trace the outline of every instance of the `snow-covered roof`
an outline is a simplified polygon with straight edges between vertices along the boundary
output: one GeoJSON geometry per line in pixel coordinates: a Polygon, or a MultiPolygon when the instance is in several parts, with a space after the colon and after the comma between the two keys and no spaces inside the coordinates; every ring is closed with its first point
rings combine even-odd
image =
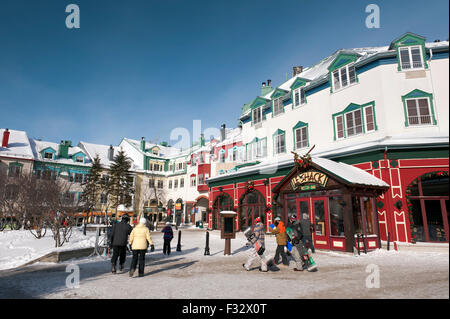
{"type": "MultiPolygon", "coordinates": [[[[79,142],[78,146],[86,152],[91,161],[98,155],[100,159],[100,162],[103,167],[110,167],[112,161],[109,160],[108,154],[110,146],[109,145],[97,144],[90,143],[84,142],[80,141],[82,142],[79,142]]],[[[113,150],[114,150],[113,156],[117,155],[119,151],[119,147],[117,146],[113,146],[113,150]]]]}
{"type": "MultiPolygon", "coordinates": [[[[331,55],[323,59],[311,67],[304,68],[302,72],[296,75],[283,83],[266,94],[259,96],[265,99],[270,99],[270,97],[277,88],[284,90],[289,91],[291,86],[297,78],[309,80],[305,87],[315,85],[316,83],[324,81],[328,79],[329,70],[328,69],[337,57],[341,54],[350,54],[358,56],[355,62],[355,65],[360,65],[369,62],[372,58],[376,58],[378,55],[385,54],[396,54],[396,50],[390,50],[388,46],[381,46],[379,47],[370,47],[346,49],[339,49],[331,55]]],[[[428,49],[445,48],[449,48],[449,41],[441,41],[439,42],[425,43],[425,47],[428,49]]],[[[241,117],[248,115],[250,113],[249,104],[245,104],[242,110],[241,117]]]]}
{"type": "MultiPolygon", "coordinates": [[[[413,149],[424,146],[428,147],[446,145],[448,146],[449,138],[448,134],[430,133],[426,135],[422,132],[420,134],[416,132],[409,132],[391,136],[384,137],[363,143],[354,144],[350,142],[339,147],[333,146],[322,147],[318,144],[311,152],[311,156],[322,159],[359,154],[377,149],[394,148],[408,148],[413,149]]],[[[257,159],[260,163],[255,165],[245,166],[222,175],[209,178],[209,182],[232,178],[238,176],[256,174],[272,174],[281,168],[292,166],[293,164],[292,154],[287,153],[277,156],[277,158],[257,159]]]]}
{"type": "MultiPolygon", "coordinates": [[[[9,130],[10,134],[9,138],[8,147],[6,148],[1,146],[0,142],[0,157],[7,157],[29,159],[34,159],[33,154],[27,134],[25,131],[13,130],[9,130]]],[[[0,129],[0,139],[3,139],[3,135],[6,129],[0,129]]]]}
{"type": "Polygon", "coordinates": [[[380,179],[365,171],[354,166],[340,162],[335,161],[323,158],[316,157],[312,157],[312,161],[319,166],[329,172],[343,179],[352,184],[360,185],[364,185],[384,187],[389,187],[389,185],[380,179]]]}
{"type": "Polygon", "coordinates": [[[218,143],[213,146],[217,147],[221,147],[222,146],[231,144],[235,142],[239,142],[242,141],[242,133],[241,135],[242,130],[239,128],[229,128],[231,129],[226,129],[225,134],[225,138],[223,141],[219,141],[218,143]]]}
{"type": "Polygon", "coordinates": [[[35,139],[29,139],[30,145],[33,152],[34,159],[43,162],[74,165],[83,166],[90,166],[90,162],[89,158],[83,163],[76,162],[71,156],[81,153],[87,155],[80,147],[74,146],[70,146],[68,149],[68,158],[62,158],[57,155],[55,159],[47,159],[43,157],[41,152],[49,148],[55,150],[58,155],[59,144],[53,142],[43,141],[35,139]]]}

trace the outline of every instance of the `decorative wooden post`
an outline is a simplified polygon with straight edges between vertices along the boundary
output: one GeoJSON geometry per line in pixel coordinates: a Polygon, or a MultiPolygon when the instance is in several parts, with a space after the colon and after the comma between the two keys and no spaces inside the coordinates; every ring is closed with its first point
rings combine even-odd
{"type": "Polygon", "coordinates": [[[235,219],[237,215],[237,213],[232,211],[222,211],[221,213],[220,211],[221,225],[221,238],[226,240],[225,241],[224,255],[231,255],[231,239],[234,239],[235,237],[236,230],[235,225],[235,219]]]}

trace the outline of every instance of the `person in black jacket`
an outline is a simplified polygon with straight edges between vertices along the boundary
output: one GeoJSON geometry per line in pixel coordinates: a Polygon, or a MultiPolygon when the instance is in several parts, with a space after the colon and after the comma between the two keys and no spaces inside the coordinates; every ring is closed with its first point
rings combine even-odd
{"type": "Polygon", "coordinates": [[[119,265],[120,263],[120,271],[123,271],[124,265],[126,258],[126,248],[128,241],[128,237],[132,231],[132,227],[129,224],[130,219],[128,215],[123,215],[120,223],[113,224],[113,226],[110,245],[113,249],[113,253],[111,261],[112,265],[112,273],[116,273],[116,266],[117,260],[120,255],[119,265]]]}

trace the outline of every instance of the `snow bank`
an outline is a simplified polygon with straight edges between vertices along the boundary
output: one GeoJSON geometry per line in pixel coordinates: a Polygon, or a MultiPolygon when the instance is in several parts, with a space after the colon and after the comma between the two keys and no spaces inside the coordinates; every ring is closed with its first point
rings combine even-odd
{"type": "Polygon", "coordinates": [[[86,236],[83,235],[81,228],[74,228],[70,240],[61,247],[55,249],[55,243],[50,230],[49,229],[44,238],[37,239],[28,231],[23,231],[19,230],[15,231],[4,231],[0,232],[0,270],[15,268],[35,259],[43,256],[54,251],[60,251],[84,248],[94,247],[95,243],[95,232],[88,232],[86,236]]]}

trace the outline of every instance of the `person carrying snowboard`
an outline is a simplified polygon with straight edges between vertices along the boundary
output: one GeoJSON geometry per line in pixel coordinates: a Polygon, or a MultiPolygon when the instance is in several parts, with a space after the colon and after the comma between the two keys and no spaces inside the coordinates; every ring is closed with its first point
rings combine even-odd
{"type": "Polygon", "coordinates": [[[260,216],[254,219],[255,225],[252,233],[250,228],[243,234],[249,234],[249,236],[246,235],[249,242],[246,244],[252,246],[248,254],[248,258],[246,263],[242,265],[249,272],[251,264],[256,260],[259,259],[261,264],[259,271],[266,272],[268,271],[268,267],[267,263],[264,258],[265,244],[264,230],[264,226],[261,221],[260,216]]]}
{"type": "Polygon", "coordinates": [[[288,265],[287,255],[286,254],[284,250],[285,247],[287,243],[287,239],[286,228],[280,217],[276,217],[274,221],[274,226],[275,226],[272,230],[271,228],[271,233],[276,235],[277,247],[276,252],[274,258],[274,262],[275,264],[279,264],[279,259],[281,254],[281,257],[283,265],[288,265]]]}
{"type": "Polygon", "coordinates": [[[303,231],[301,223],[297,220],[296,215],[292,215],[289,217],[289,221],[287,225],[287,231],[288,237],[292,245],[291,253],[296,263],[296,268],[295,266],[294,271],[303,271],[305,268],[309,271],[316,271],[316,265],[309,255],[307,250],[302,240],[303,238],[303,231]]]}
{"type": "Polygon", "coordinates": [[[124,267],[124,264],[126,260],[126,248],[128,240],[128,236],[129,236],[133,229],[129,224],[130,217],[126,214],[121,217],[121,222],[113,224],[111,233],[110,242],[110,246],[113,250],[111,261],[112,267],[112,273],[116,273],[116,268],[117,260],[120,256],[119,263],[120,271],[122,271],[124,267]]]}
{"type": "Polygon", "coordinates": [[[154,247],[152,239],[150,235],[150,231],[146,226],[146,219],[141,217],[139,224],[131,231],[129,242],[132,248],[133,253],[133,257],[130,269],[129,276],[132,277],[136,269],[137,265],[139,266],[138,271],[139,277],[144,277],[145,255],[147,251],[149,244],[151,247],[151,251],[154,252],[154,247]]]}
{"type": "Polygon", "coordinates": [[[163,247],[163,254],[171,255],[170,254],[171,250],[170,243],[174,236],[173,235],[173,231],[169,221],[167,222],[165,226],[162,230],[163,234],[164,232],[163,238],[164,242],[163,247]]]}
{"type": "Polygon", "coordinates": [[[312,233],[313,227],[309,219],[309,217],[307,213],[303,214],[303,218],[300,222],[302,230],[303,237],[302,239],[303,243],[307,248],[307,242],[309,242],[310,250],[311,248],[312,253],[315,253],[315,251],[312,238],[312,233]]]}

